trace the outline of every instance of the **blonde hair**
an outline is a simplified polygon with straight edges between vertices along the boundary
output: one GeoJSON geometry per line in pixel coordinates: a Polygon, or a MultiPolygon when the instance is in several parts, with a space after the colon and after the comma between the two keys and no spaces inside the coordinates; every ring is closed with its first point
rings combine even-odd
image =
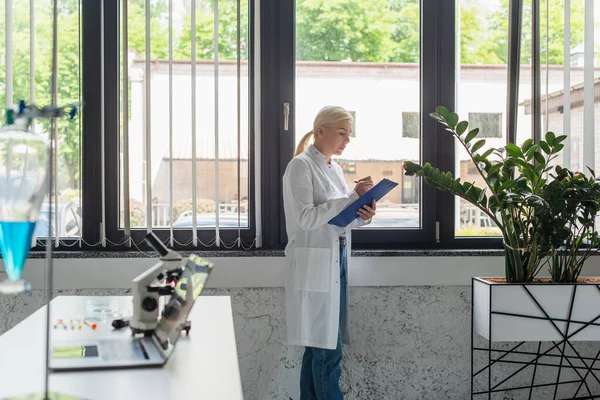
{"type": "Polygon", "coordinates": [[[320,110],[315,118],[313,125],[313,130],[305,134],[300,141],[295,152],[295,157],[305,151],[308,146],[311,136],[316,136],[316,133],[319,127],[325,127],[343,120],[348,120],[352,121],[353,119],[350,113],[342,107],[332,106],[326,106],[320,110]]]}

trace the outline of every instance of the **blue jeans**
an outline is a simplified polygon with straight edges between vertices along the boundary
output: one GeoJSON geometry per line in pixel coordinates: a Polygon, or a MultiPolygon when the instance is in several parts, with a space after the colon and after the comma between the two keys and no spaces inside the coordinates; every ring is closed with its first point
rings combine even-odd
{"type": "Polygon", "coordinates": [[[346,248],[345,244],[340,244],[340,317],[338,333],[337,346],[335,350],[331,350],[311,347],[306,347],[302,362],[300,384],[300,400],[342,400],[344,396],[339,383],[341,372],[342,350],[342,338],[341,331],[343,312],[346,306],[347,296],[346,289],[347,275],[347,265],[346,248]]]}

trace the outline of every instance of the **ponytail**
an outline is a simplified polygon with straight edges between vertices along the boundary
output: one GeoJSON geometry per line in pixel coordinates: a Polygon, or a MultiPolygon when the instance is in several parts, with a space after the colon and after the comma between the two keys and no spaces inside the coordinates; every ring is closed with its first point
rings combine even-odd
{"type": "Polygon", "coordinates": [[[331,106],[327,106],[320,110],[315,119],[313,125],[313,129],[302,137],[296,149],[295,156],[297,156],[305,151],[308,146],[308,143],[312,135],[316,137],[315,132],[317,132],[320,127],[325,127],[342,120],[348,120],[352,121],[353,119],[350,113],[341,107],[331,106]]]}
{"type": "Polygon", "coordinates": [[[300,141],[297,147],[295,152],[295,156],[297,156],[305,151],[308,146],[308,143],[310,139],[313,135],[313,131],[311,129],[311,131],[305,134],[300,141]]]}

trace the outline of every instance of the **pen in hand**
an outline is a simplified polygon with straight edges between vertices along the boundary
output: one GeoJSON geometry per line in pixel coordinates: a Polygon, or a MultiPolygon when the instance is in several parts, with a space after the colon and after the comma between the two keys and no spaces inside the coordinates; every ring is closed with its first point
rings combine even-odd
{"type": "Polygon", "coordinates": [[[364,178],[357,180],[352,181],[355,183],[357,183],[365,181],[372,181],[371,177],[369,176],[364,178]]]}
{"type": "Polygon", "coordinates": [[[373,183],[371,177],[369,176],[354,182],[356,183],[355,192],[360,196],[361,196],[373,187],[373,183]]]}

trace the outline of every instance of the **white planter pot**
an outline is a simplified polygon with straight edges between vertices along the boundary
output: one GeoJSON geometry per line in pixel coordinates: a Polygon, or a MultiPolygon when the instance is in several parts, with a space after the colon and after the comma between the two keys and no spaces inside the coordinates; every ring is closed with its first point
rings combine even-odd
{"type": "Polygon", "coordinates": [[[600,341],[600,285],[583,283],[569,284],[538,283],[534,284],[499,284],[491,283],[481,278],[473,278],[473,328],[476,333],[488,340],[495,341],[561,341],[566,337],[570,341],[600,341]]]}

